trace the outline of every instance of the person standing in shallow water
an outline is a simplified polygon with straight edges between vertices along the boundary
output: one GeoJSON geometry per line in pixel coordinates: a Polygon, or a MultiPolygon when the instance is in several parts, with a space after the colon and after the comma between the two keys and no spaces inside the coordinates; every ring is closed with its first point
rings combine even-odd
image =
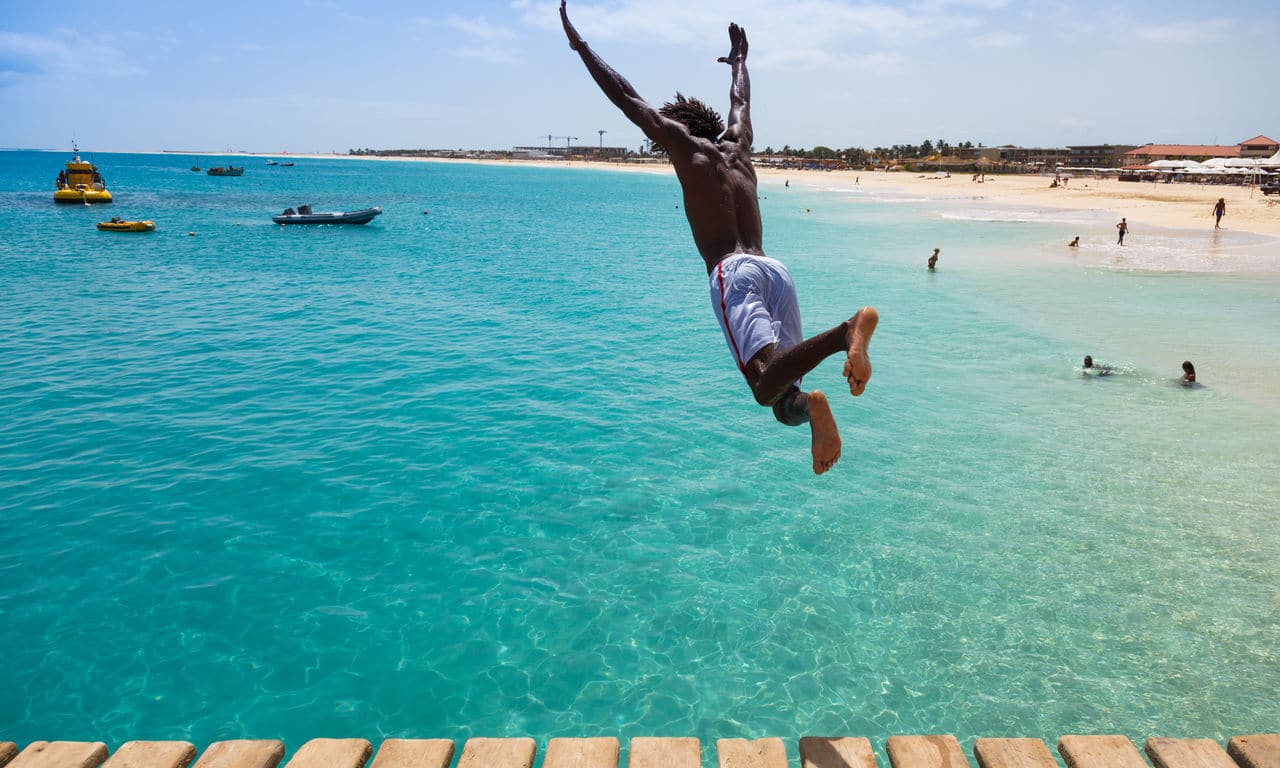
{"type": "Polygon", "coordinates": [[[1122,220],[1116,226],[1118,233],[1118,244],[1123,246],[1125,236],[1128,230],[1128,227],[1126,219],[1122,217],[1122,220]]]}
{"type": "Polygon", "coordinates": [[[940,248],[935,248],[932,253],[927,262],[928,271],[934,271],[940,252],[940,248]]]}
{"type": "Polygon", "coordinates": [[[569,21],[564,0],[559,7],[565,34],[598,86],[615,106],[668,154],[682,188],[686,215],[695,244],[706,265],[712,306],[734,359],[758,403],[772,408],[776,420],[791,427],[809,423],[814,473],[823,474],[839,460],[843,444],[825,393],[800,390],[800,379],[831,355],[845,354],[843,373],[852,395],[861,396],[872,373],[867,348],[879,319],[875,309],[867,305],[833,328],[806,339],[802,336],[797,293],[785,266],[764,254],[756,175],[751,162],[752,131],[749,80],[746,63],[749,44],[743,28],[729,24],[730,52],[717,60],[731,67],[730,109],[727,128],[718,114],[700,101],[678,94],[657,110],[642,99],[629,82],[596,55],[569,21]]]}

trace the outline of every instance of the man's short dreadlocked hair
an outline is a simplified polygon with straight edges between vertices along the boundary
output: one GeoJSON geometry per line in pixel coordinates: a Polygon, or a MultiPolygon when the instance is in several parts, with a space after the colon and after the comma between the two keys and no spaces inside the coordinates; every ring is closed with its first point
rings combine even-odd
{"type": "Polygon", "coordinates": [[[664,103],[659,112],[664,116],[684,124],[692,135],[714,141],[718,139],[725,129],[721,116],[714,110],[698,99],[688,99],[677,91],[675,101],[664,103]]]}

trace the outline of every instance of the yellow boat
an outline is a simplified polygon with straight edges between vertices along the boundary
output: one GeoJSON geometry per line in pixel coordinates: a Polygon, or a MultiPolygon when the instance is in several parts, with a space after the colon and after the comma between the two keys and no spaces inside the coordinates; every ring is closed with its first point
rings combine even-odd
{"type": "Polygon", "coordinates": [[[97,229],[104,231],[140,232],[155,231],[155,224],[152,220],[130,221],[114,219],[110,221],[98,222],[97,229]]]}
{"type": "Polygon", "coordinates": [[[94,165],[81,159],[78,154],[78,149],[73,146],[74,156],[66,165],[65,170],[60,172],[56,182],[57,188],[54,194],[54,201],[58,203],[83,204],[112,202],[112,194],[106,189],[104,180],[94,165]]]}

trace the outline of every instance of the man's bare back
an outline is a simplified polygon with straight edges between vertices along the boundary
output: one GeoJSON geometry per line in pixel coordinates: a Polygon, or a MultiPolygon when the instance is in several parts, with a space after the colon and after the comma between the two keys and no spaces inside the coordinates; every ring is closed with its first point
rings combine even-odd
{"type": "Polygon", "coordinates": [[[794,286],[784,266],[764,255],[755,170],[751,162],[752,133],[749,79],[746,64],[748,45],[745,31],[736,24],[729,24],[730,54],[717,60],[732,67],[728,126],[719,123],[719,116],[700,102],[679,96],[657,111],[641,98],[629,82],[593,53],[569,21],[564,0],[560,12],[566,37],[606,96],[651,140],[667,151],[683,190],[685,208],[694,241],[706,265],[712,293],[712,304],[731,350],[758,403],[772,407],[777,420],[788,425],[810,424],[814,473],[823,474],[839,460],[842,448],[839,432],[826,396],[820,391],[801,392],[799,380],[832,354],[845,353],[843,372],[852,395],[861,396],[872,373],[867,348],[879,320],[875,308],[865,306],[850,319],[816,336],[802,340],[794,286]]]}
{"type": "Polygon", "coordinates": [[[725,256],[735,253],[763,254],[762,227],[757,194],[757,178],[749,155],[740,144],[692,137],[695,149],[690,156],[672,154],[672,162],[683,189],[684,206],[695,244],[706,265],[708,273],[725,256]]]}

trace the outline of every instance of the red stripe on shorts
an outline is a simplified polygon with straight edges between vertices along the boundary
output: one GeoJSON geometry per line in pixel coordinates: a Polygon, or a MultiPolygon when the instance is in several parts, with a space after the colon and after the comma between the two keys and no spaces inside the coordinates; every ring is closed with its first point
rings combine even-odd
{"type": "Polygon", "coordinates": [[[718,277],[720,286],[721,300],[720,304],[722,312],[723,325],[732,347],[740,371],[745,371],[745,365],[742,359],[738,344],[732,332],[727,314],[726,297],[726,293],[722,266],[723,260],[717,264],[718,277]]]}

